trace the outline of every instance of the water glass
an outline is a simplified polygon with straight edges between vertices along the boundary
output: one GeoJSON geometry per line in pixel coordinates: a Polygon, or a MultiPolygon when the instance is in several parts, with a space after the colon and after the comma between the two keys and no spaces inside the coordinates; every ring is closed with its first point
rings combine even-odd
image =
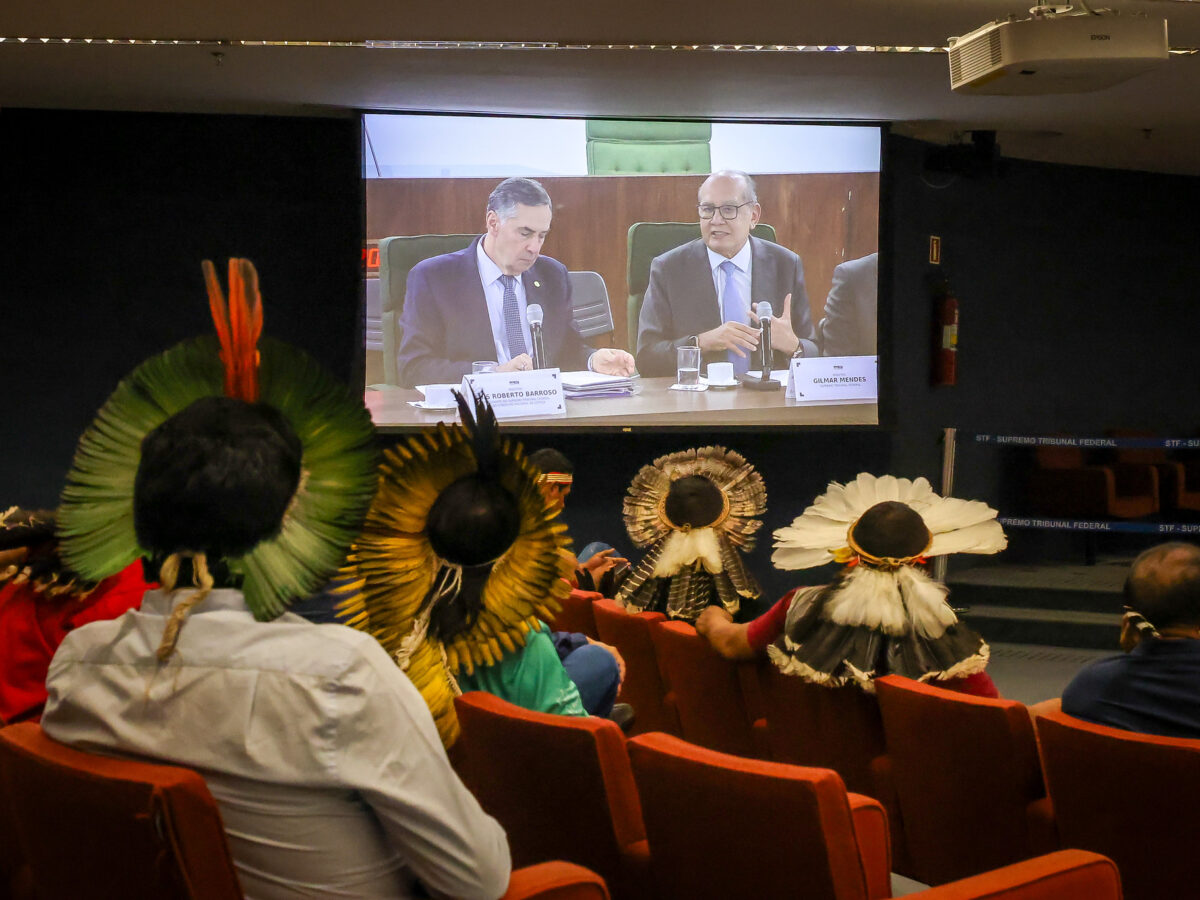
{"type": "Polygon", "coordinates": [[[682,346],[677,349],[677,383],[682,386],[699,386],[700,348],[695,346],[682,346]]]}

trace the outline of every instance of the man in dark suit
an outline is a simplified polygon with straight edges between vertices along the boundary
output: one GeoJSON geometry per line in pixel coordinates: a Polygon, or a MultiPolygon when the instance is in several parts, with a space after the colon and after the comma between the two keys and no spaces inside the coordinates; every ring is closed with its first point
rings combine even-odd
{"type": "Polygon", "coordinates": [[[822,356],[872,356],[877,354],[877,291],[878,253],[873,253],[864,257],[842,263],[834,269],[831,288],[824,309],[824,315],[818,326],[818,338],[822,356]]]}
{"type": "Polygon", "coordinates": [[[733,361],[736,371],[759,368],[751,359],[758,347],[761,331],[753,307],[762,300],[772,304],[772,365],[780,369],[800,346],[806,355],[817,356],[801,260],[793,251],[749,235],[762,216],[753,181],[745,172],[727,170],[711,174],[702,185],[697,198],[702,237],[654,258],[639,322],[637,368],[645,376],[675,375],[677,347],[688,345],[700,346],[704,362],[733,361]]]}
{"type": "Polygon", "coordinates": [[[497,361],[497,371],[517,371],[532,368],[532,345],[527,313],[528,306],[538,303],[543,311],[543,343],[549,365],[568,370],[589,369],[606,374],[632,375],[634,358],[625,351],[604,348],[593,352],[584,342],[572,320],[571,289],[567,270],[559,261],[539,254],[550,227],[553,212],[549,195],[536,180],[511,177],[497,186],[489,197],[485,219],[487,231],[466,249],[420,261],[409,273],[401,322],[403,335],[398,353],[398,372],[401,385],[457,382],[472,370],[472,361],[497,361]]]}

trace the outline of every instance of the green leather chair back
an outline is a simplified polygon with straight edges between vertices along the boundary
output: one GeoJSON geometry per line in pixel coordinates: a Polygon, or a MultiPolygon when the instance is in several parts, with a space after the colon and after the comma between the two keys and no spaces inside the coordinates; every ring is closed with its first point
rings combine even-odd
{"type": "MultiPolygon", "coordinates": [[[[699,223],[673,223],[643,222],[631,225],[628,232],[627,247],[627,283],[629,294],[627,304],[628,343],[630,352],[636,354],[640,312],[648,284],[651,263],[653,258],[701,236],[699,223]]],[[[761,222],[752,229],[751,235],[776,243],[776,232],[773,226],[761,222]]]]}
{"type": "Polygon", "coordinates": [[[589,120],[586,124],[586,149],[588,173],[600,175],[655,174],[708,174],[711,170],[711,124],[692,122],[655,122],[616,120],[589,120]]]}
{"type": "Polygon", "coordinates": [[[384,382],[390,385],[398,385],[397,352],[402,337],[400,319],[404,304],[408,273],[418,262],[431,257],[463,249],[473,241],[477,234],[450,234],[442,235],[393,236],[381,239],[379,243],[379,272],[381,311],[382,355],[384,382]]]}

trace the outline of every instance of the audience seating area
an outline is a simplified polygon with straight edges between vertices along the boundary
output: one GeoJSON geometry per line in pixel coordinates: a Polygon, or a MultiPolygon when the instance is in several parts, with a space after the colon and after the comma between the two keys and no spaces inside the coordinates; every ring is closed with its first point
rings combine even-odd
{"type": "MultiPolygon", "coordinates": [[[[891,676],[877,681],[875,694],[818,688],[780,674],[766,662],[734,664],[718,657],[690,626],[653,614],[627,615],[608,600],[595,600],[590,611],[599,638],[622,649],[629,673],[621,695],[637,705],[638,721],[662,726],[628,739],[610,720],[536,714],[484,693],[468,693],[455,700],[463,733],[452,754],[462,779],[507,831],[515,870],[506,898],[715,898],[767,896],[867,900],[891,897],[890,871],[936,886],[907,895],[921,900],[1161,898],[1200,881],[1200,865],[1190,847],[1200,742],[1137,735],[1080,722],[1048,702],[1030,710],[1016,702],[972,697],[891,676]]],[[[0,898],[108,897],[219,898],[241,896],[217,807],[199,774],[181,768],[91,755],[55,743],[34,722],[0,728],[0,898]]]]}
{"type": "MultiPolygon", "coordinates": [[[[48,738],[37,723],[21,723],[0,729],[0,856],[0,897],[15,900],[134,900],[233,900],[242,896],[217,805],[199,773],[181,767],[112,758],[79,751],[48,738]]],[[[610,896],[603,878],[578,864],[553,860],[514,871],[503,900],[607,900],[610,896]]]]}

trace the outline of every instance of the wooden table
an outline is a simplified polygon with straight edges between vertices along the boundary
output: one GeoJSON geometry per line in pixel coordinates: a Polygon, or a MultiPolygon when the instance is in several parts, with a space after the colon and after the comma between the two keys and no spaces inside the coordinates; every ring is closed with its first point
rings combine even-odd
{"type": "MultiPolygon", "coordinates": [[[[878,423],[877,403],[852,401],[819,404],[803,403],[785,399],[785,390],[756,391],[739,388],[690,392],[668,390],[675,380],[671,377],[638,379],[632,396],[568,399],[566,415],[547,418],[520,418],[503,420],[522,430],[557,430],[576,427],[620,428],[666,426],[697,426],[702,427],[751,426],[873,425],[878,423]]],[[[408,431],[442,421],[457,421],[456,411],[425,411],[411,406],[409,402],[423,398],[417,390],[390,388],[385,390],[366,390],[365,402],[378,429],[383,432],[408,431]]]]}

